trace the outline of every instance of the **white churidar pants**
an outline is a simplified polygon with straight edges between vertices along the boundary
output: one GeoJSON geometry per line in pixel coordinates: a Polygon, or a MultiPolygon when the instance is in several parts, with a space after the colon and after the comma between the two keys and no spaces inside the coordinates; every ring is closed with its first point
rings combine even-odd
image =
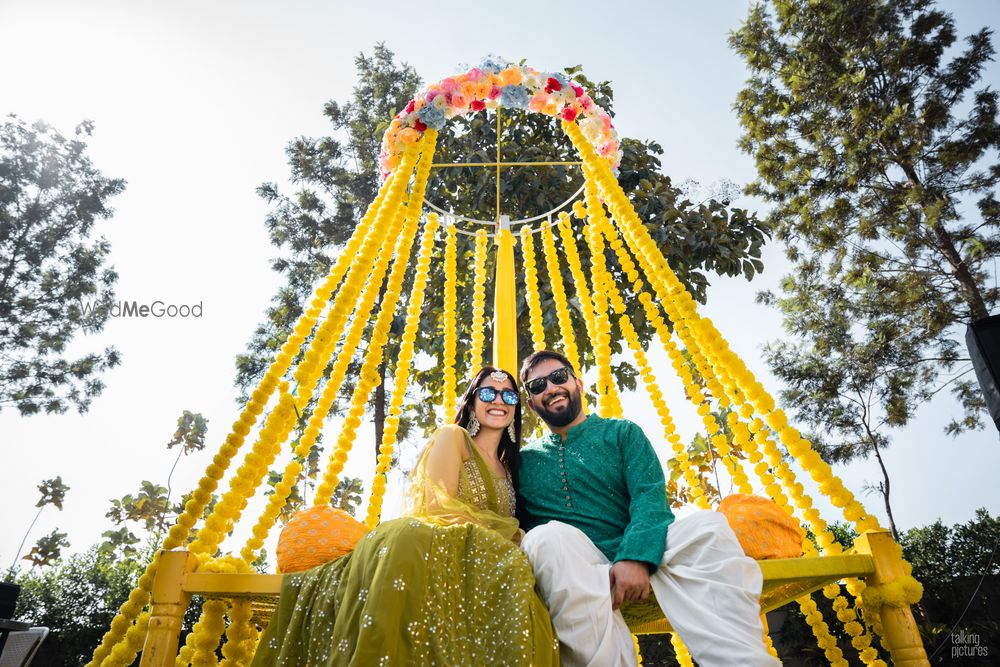
{"type": "MultiPolygon", "coordinates": [[[[775,667],[781,663],[769,655],[764,644],[759,602],[763,578],[756,562],[746,556],[723,514],[702,510],[669,525],[666,547],[659,570],[650,576],[652,589],[668,620],[700,667],[775,667]]],[[[541,594],[548,607],[561,645],[562,665],[569,667],[637,666],[634,642],[620,611],[613,611],[609,580],[610,562],[582,531],[562,522],[550,522],[530,530],[520,544],[530,559],[541,594]]]]}

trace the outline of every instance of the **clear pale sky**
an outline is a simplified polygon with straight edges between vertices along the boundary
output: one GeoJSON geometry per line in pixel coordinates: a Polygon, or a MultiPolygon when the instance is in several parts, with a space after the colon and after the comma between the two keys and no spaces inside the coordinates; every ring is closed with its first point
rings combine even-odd
{"type": "MultiPolygon", "coordinates": [[[[233,357],[242,352],[278,283],[267,262],[274,254],[262,225],[267,209],[253,191],[262,181],[286,181],[285,144],[295,136],[327,133],[321,106],[328,100],[345,101],[355,83],[354,56],[381,41],[431,83],[492,52],[548,71],[582,63],[589,78],[614,82],[616,125],[623,136],[656,140],[665,148],[664,170],[678,182],[691,177],[706,184],[724,177],[743,184],[755,177],[752,161],[736,149],[739,127],[731,106],[747,72],[727,46],[726,35],[746,16],[747,2],[506,3],[185,2],[181,3],[0,1],[0,61],[5,64],[0,93],[0,113],[48,121],[68,134],[83,118],[97,122],[89,154],[106,175],[127,178],[128,190],[113,202],[117,215],[97,227],[111,242],[120,299],[203,305],[202,319],[113,319],[102,334],[78,339],[73,349],[81,353],[114,344],[123,354],[123,364],[104,376],[107,388],[86,414],[21,417],[11,409],[0,414],[0,444],[4,457],[0,567],[7,567],[35,512],[36,484],[59,474],[70,487],[63,512],[46,507],[27,544],[57,527],[69,534],[73,552],[99,541],[110,499],[137,492],[143,478],[164,485],[175,454],[165,449],[182,409],[203,413],[210,419],[207,450],[183,460],[173,478],[174,498],[193,487],[236,416],[233,357]]],[[[968,521],[978,506],[1000,513],[998,433],[991,429],[950,439],[941,430],[956,406],[943,394],[922,410],[886,453],[897,522],[902,529],[942,519],[947,523],[968,521]]],[[[778,246],[765,248],[765,274],[753,280],[713,278],[706,313],[773,393],[780,391],[759,357],[761,344],[782,336],[779,313],[753,303],[756,291],[774,286],[787,269],[778,246]]],[[[990,2],[947,2],[962,36],[998,21],[998,7],[990,2]]],[[[879,475],[874,462],[859,462],[837,470],[855,493],[879,475]]],[[[370,480],[373,464],[370,431],[365,431],[347,472],[370,480]]],[[[686,439],[694,434],[697,423],[674,383],[667,394],[686,439]]],[[[632,414],[663,452],[654,414],[646,396],[637,396],[632,414]]],[[[870,510],[885,518],[879,498],[861,496],[870,510]]],[[[996,89],[1000,78],[994,62],[985,78],[996,89]]],[[[736,204],[763,212],[759,203],[744,199],[736,204]]],[[[252,504],[244,519],[257,518],[252,504]]],[[[238,550],[242,539],[223,545],[238,550]]]]}

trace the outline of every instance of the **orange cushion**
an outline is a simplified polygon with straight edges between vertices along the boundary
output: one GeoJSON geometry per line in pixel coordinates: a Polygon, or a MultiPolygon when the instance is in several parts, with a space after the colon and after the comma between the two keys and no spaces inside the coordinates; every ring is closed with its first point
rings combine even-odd
{"type": "Polygon", "coordinates": [[[367,532],[367,527],[344,511],[327,506],[319,506],[298,511],[281,531],[276,551],[279,572],[286,573],[302,571],[331,561],[353,550],[354,546],[367,532]]]}
{"type": "Polygon", "coordinates": [[[737,537],[747,556],[758,560],[780,558],[792,558],[801,556],[804,534],[799,524],[786,512],[770,499],[752,495],[734,494],[723,499],[717,510],[725,516],[737,537]]]}

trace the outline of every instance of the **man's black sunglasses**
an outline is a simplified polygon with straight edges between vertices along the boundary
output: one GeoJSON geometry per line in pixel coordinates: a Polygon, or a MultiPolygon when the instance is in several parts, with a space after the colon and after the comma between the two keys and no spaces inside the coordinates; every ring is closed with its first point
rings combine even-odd
{"type": "Polygon", "coordinates": [[[547,383],[551,382],[554,385],[564,385],[572,374],[570,369],[565,366],[552,372],[545,376],[539,377],[526,382],[524,386],[530,394],[537,395],[541,393],[545,390],[547,383]]]}
{"type": "Polygon", "coordinates": [[[510,405],[516,405],[520,402],[518,392],[512,389],[504,389],[498,392],[495,388],[487,386],[478,388],[478,396],[479,400],[485,403],[492,403],[498,394],[501,396],[503,403],[510,405]]]}

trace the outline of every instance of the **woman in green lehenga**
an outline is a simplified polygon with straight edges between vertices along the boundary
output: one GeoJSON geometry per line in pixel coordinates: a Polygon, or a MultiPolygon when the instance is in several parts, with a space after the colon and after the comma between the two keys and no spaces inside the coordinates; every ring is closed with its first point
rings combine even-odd
{"type": "Polygon", "coordinates": [[[258,646],[253,666],[280,665],[311,667],[405,665],[507,665],[558,666],[558,645],[547,610],[534,589],[534,578],[527,558],[517,545],[522,535],[515,514],[522,411],[514,377],[504,371],[486,366],[476,375],[462,399],[454,423],[438,430],[421,455],[410,482],[407,511],[401,518],[385,522],[365,536],[351,553],[324,565],[284,577],[279,605],[258,646]]]}

